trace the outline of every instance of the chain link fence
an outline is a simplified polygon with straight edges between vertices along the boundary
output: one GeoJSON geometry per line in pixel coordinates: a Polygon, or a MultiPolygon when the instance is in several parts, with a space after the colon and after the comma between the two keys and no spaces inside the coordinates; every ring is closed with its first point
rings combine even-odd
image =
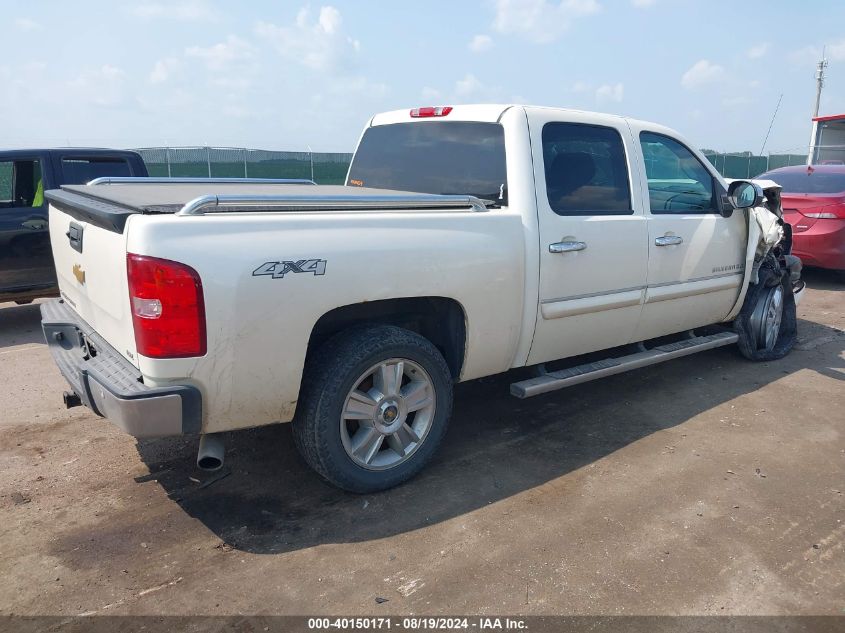
{"type": "Polygon", "coordinates": [[[136,149],[141,155],[151,176],[164,177],[296,178],[313,180],[319,184],[344,184],[352,153],[295,152],[259,150],[242,148],[198,147],[157,147],[136,149]]]}
{"type": "Polygon", "coordinates": [[[714,167],[726,178],[751,178],[773,169],[793,165],[803,165],[807,163],[807,154],[771,154],[763,156],[755,156],[744,153],[719,153],[703,152],[714,167]]]}
{"type": "MultiPolygon", "coordinates": [[[[201,147],[155,147],[137,149],[143,158],[151,176],[166,177],[236,177],[271,178],[304,178],[313,180],[319,184],[344,184],[352,153],[333,153],[272,151],[241,148],[201,147]]],[[[704,152],[706,157],[723,176],[730,178],[751,178],[769,170],[785,166],[806,164],[807,154],[771,154],[764,156],[753,156],[746,153],[720,153],[704,152]]]]}

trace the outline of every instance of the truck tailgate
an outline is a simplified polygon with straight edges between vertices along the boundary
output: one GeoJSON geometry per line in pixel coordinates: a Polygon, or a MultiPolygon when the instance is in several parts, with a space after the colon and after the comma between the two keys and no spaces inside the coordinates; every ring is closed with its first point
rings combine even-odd
{"type": "Polygon", "coordinates": [[[126,237],[124,233],[116,232],[71,216],[51,203],[49,213],[49,226],[51,243],[61,298],[111,346],[137,367],[133,326],[129,306],[126,264],[126,237]]]}

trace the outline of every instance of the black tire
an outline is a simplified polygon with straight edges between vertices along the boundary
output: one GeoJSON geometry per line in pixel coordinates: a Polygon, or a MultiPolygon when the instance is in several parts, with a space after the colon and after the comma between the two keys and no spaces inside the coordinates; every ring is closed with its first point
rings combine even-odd
{"type": "Polygon", "coordinates": [[[334,336],[313,353],[307,362],[296,415],[293,424],[293,435],[298,450],[309,466],[329,482],[342,489],[356,493],[372,493],[399,485],[417,474],[433,456],[445,433],[451,413],[453,393],[452,377],[444,358],[432,343],[420,335],[398,327],[380,325],[353,328],[334,336]],[[344,447],[341,429],[341,416],[347,395],[362,375],[376,363],[396,358],[410,360],[423,368],[430,378],[434,391],[434,413],[427,432],[413,453],[403,462],[384,470],[369,470],[354,462],[344,447]]]}
{"type": "Polygon", "coordinates": [[[24,305],[31,304],[33,300],[34,299],[24,299],[20,300],[15,300],[16,305],[24,305]]]}
{"type": "Polygon", "coordinates": [[[750,285],[741,310],[734,322],[734,329],[739,336],[738,349],[745,358],[754,361],[772,361],[785,357],[793,348],[797,339],[797,315],[794,295],[788,270],[783,272],[765,266],[760,269],[758,283],[750,285]],[[773,347],[768,349],[760,345],[752,325],[752,316],[755,309],[778,285],[783,290],[783,311],[779,333],[773,347]]]}

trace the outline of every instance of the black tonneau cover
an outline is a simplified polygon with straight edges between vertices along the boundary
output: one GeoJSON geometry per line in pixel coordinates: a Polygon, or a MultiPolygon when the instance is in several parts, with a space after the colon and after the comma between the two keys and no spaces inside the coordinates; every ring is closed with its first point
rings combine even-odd
{"type": "MultiPolygon", "coordinates": [[[[47,191],[45,195],[52,205],[78,219],[122,234],[128,217],[134,214],[166,214],[178,212],[188,203],[198,198],[206,196],[284,196],[325,199],[325,206],[313,205],[298,210],[348,210],[333,202],[331,198],[360,198],[362,203],[367,198],[382,196],[386,198],[409,197],[420,202],[414,208],[439,208],[437,201],[440,196],[380,189],[334,185],[290,184],[273,183],[265,184],[209,181],[208,183],[129,183],[94,185],[78,185],[64,186],[60,189],[47,191]]],[[[443,196],[444,205],[450,198],[443,196]]],[[[259,205],[252,210],[261,210],[259,205]]]]}

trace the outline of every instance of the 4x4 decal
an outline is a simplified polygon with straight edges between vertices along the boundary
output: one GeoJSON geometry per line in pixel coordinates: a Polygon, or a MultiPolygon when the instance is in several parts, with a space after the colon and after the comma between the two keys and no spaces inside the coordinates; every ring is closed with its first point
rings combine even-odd
{"type": "Polygon", "coordinates": [[[327,261],[322,259],[307,259],[309,260],[287,261],[276,261],[266,262],[253,271],[252,276],[270,276],[274,279],[284,278],[287,273],[310,273],[316,276],[325,274],[327,261]]]}

